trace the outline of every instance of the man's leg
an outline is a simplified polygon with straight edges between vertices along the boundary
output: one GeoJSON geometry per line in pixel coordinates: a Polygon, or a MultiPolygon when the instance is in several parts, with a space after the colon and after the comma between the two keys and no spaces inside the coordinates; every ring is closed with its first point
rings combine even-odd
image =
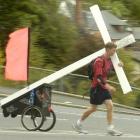
{"type": "Polygon", "coordinates": [[[113,104],[111,99],[107,100],[105,100],[105,104],[107,109],[107,115],[108,129],[108,133],[114,136],[118,136],[122,135],[122,132],[118,131],[114,129],[114,125],[112,124],[112,120],[113,116],[112,118],[113,110],[113,104]]]}
{"type": "Polygon", "coordinates": [[[83,114],[80,119],[81,122],[85,120],[90,114],[96,111],[97,105],[95,105],[91,104],[89,108],[87,108],[87,109],[83,114]]]}
{"type": "Polygon", "coordinates": [[[82,122],[92,113],[96,111],[97,106],[95,105],[90,104],[92,105],[84,112],[80,118],[76,123],[76,124],[73,125],[74,129],[78,132],[83,133],[87,133],[87,131],[84,131],[82,128],[82,122]]]}
{"type": "Polygon", "coordinates": [[[105,100],[105,103],[107,111],[107,121],[109,126],[112,125],[112,120],[113,108],[113,104],[111,99],[107,100],[105,100]]]}

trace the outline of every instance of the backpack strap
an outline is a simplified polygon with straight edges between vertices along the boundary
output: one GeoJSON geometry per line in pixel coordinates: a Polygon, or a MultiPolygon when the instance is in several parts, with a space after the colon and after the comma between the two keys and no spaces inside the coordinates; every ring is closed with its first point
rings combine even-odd
{"type": "Polygon", "coordinates": [[[105,66],[105,61],[103,55],[99,57],[103,60],[103,69],[105,66]]]}
{"type": "Polygon", "coordinates": [[[103,55],[98,57],[95,59],[95,62],[93,59],[94,63],[95,63],[98,58],[102,59],[103,61],[103,69],[105,65],[105,61],[103,55]]]}

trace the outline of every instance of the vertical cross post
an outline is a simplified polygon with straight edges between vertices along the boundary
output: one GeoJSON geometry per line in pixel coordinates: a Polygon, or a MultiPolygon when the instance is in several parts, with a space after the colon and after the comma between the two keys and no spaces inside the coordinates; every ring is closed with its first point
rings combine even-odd
{"type": "MultiPolygon", "coordinates": [[[[90,9],[93,16],[98,27],[103,39],[105,45],[106,44],[109,42],[111,42],[111,40],[110,36],[108,32],[105,24],[101,13],[99,8],[98,5],[93,5],[95,6],[91,6],[90,9]]],[[[119,61],[120,62],[118,57],[116,52],[111,58],[113,65],[117,75],[119,81],[124,94],[128,93],[128,92],[132,91],[131,87],[128,81],[124,72],[123,68],[118,66],[119,61]]]]}

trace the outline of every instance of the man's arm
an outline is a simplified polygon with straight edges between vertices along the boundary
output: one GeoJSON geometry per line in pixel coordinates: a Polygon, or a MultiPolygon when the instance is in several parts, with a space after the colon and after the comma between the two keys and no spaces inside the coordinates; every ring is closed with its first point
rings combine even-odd
{"type": "Polygon", "coordinates": [[[114,93],[116,90],[116,88],[107,83],[106,82],[105,87],[110,93],[114,93]]]}
{"type": "Polygon", "coordinates": [[[105,85],[106,83],[107,82],[103,79],[102,75],[97,75],[97,80],[100,85],[105,85]]]}
{"type": "Polygon", "coordinates": [[[115,92],[116,90],[114,87],[107,83],[107,82],[103,77],[103,61],[99,60],[96,64],[96,67],[98,70],[96,74],[97,74],[97,80],[100,85],[104,87],[111,93],[115,92]]]}
{"type": "Polygon", "coordinates": [[[95,61],[95,65],[94,63],[96,73],[96,77],[99,84],[103,86],[106,84],[106,80],[104,80],[103,75],[103,68],[105,64],[104,65],[104,60],[101,58],[97,58],[97,61],[95,61]]]}

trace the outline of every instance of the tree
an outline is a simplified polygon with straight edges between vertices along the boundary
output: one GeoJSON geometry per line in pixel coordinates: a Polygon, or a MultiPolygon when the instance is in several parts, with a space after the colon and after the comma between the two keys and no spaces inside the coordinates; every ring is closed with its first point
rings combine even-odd
{"type": "Polygon", "coordinates": [[[7,1],[0,0],[1,5],[0,8],[1,13],[2,13],[0,17],[0,26],[1,24],[0,30],[2,34],[0,34],[0,44],[3,49],[5,49],[6,43],[8,39],[8,35],[15,30],[26,26],[30,27],[31,31],[30,58],[30,64],[33,65],[44,67],[49,66],[46,64],[54,64],[52,65],[62,67],[62,65],[65,65],[67,54],[69,50],[73,45],[76,35],[76,29],[74,24],[66,17],[58,13],[58,8],[60,1],[58,0],[53,0],[55,1],[49,0],[24,0],[20,2],[18,1],[5,0],[7,1]]]}

